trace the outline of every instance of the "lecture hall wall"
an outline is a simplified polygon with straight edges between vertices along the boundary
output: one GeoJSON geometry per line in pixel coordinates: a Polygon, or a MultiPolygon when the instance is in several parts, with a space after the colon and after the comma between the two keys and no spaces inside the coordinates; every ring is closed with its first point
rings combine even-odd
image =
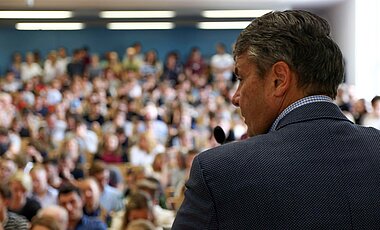
{"type": "Polygon", "coordinates": [[[102,56],[105,51],[113,50],[118,52],[121,58],[124,53],[126,48],[136,41],[142,42],[144,52],[153,48],[158,52],[160,60],[163,61],[166,54],[170,51],[175,50],[179,51],[182,61],[186,59],[191,47],[196,46],[200,48],[204,56],[208,58],[215,53],[215,44],[222,41],[227,47],[227,51],[231,53],[231,48],[236,39],[239,34],[240,30],[203,30],[191,28],[181,28],[170,30],[140,30],[136,31],[122,30],[109,30],[101,28],[90,28],[85,30],[73,31],[19,31],[15,29],[0,29],[0,75],[3,75],[11,61],[11,56],[14,51],[20,51],[23,55],[28,51],[39,50],[44,59],[48,52],[61,46],[67,47],[70,56],[74,48],[79,48],[87,45],[90,49],[90,53],[96,53],[102,56]]]}

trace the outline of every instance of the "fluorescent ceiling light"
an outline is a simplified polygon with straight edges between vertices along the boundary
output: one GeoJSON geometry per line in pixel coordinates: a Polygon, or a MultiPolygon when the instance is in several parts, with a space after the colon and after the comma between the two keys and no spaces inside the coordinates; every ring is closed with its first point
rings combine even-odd
{"type": "Polygon", "coordinates": [[[17,30],[80,30],[84,28],[84,23],[16,23],[16,26],[15,26],[17,30]]]}
{"type": "Polygon", "coordinates": [[[175,23],[167,22],[116,22],[112,23],[108,23],[107,25],[107,28],[113,30],[142,30],[161,29],[171,29],[175,27],[174,24],[175,23]]]}
{"type": "Polygon", "coordinates": [[[209,18],[252,18],[259,17],[265,14],[266,13],[273,11],[271,10],[210,10],[208,11],[202,11],[201,15],[204,17],[209,18]]]}
{"type": "Polygon", "coordinates": [[[98,14],[102,18],[171,18],[175,17],[175,12],[173,11],[103,11],[98,14]]]}
{"type": "Polygon", "coordinates": [[[0,11],[0,18],[17,19],[58,19],[69,18],[73,16],[73,13],[70,11],[0,11]]]}
{"type": "Polygon", "coordinates": [[[242,29],[248,26],[251,22],[252,21],[233,21],[231,22],[200,22],[197,24],[197,28],[202,29],[242,29]]]}

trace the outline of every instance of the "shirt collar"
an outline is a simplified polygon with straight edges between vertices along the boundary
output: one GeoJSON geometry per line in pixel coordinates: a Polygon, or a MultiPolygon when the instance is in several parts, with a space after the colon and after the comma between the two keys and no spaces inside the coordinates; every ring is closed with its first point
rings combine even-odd
{"type": "Polygon", "coordinates": [[[323,95],[315,95],[311,96],[305,97],[295,102],[290,105],[284,110],[281,113],[276,119],[272,125],[270,129],[270,131],[275,131],[277,126],[282,118],[283,118],[293,110],[299,107],[310,103],[321,102],[328,102],[333,103],[333,101],[330,97],[323,95]]]}

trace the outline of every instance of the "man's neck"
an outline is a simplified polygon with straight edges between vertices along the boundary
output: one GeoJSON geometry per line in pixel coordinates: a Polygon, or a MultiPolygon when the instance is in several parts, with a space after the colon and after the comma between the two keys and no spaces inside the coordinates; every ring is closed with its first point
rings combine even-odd
{"type": "Polygon", "coordinates": [[[69,220],[68,227],[69,230],[75,230],[77,226],[81,219],[81,218],[77,220],[69,220]]]}
{"type": "Polygon", "coordinates": [[[45,196],[48,192],[48,191],[47,187],[46,189],[40,191],[36,193],[37,196],[41,198],[45,196]]]}
{"type": "Polygon", "coordinates": [[[95,207],[97,206],[85,206],[84,208],[87,214],[92,214],[97,211],[98,208],[96,208],[100,206],[95,207]]]}
{"type": "Polygon", "coordinates": [[[22,198],[19,200],[13,200],[10,205],[10,208],[14,210],[14,211],[18,211],[23,208],[26,203],[26,198],[22,198]]]}

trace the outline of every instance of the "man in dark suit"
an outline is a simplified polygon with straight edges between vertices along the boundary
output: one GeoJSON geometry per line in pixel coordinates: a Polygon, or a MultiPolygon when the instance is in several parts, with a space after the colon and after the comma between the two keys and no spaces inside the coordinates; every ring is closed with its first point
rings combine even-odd
{"type": "Polygon", "coordinates": [[[199,154],[194,160],[189,180],[186,185],[185,199],[178,212],[172,230],[199,229],[380,229],[380,130],[353,125],[333,102],[337,89],[343,78],[343,64],[341,51],[331,38],[328,23],[323,19],[309,12],[292,10],[281,12],[272,12],[254,20],[238,37],[234,53],[236,64],[235,72],[240,82],[237,90],[232,99],[233,103],[240,108],[248,129],[248,139],[223,145],[199,154]]]}

